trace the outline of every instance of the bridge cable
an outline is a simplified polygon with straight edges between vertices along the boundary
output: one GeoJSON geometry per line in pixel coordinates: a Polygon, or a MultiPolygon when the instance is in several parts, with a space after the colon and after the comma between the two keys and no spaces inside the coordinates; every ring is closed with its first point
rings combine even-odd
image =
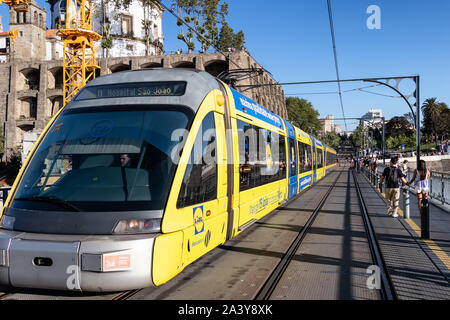
{"type": "MultiPolygon", "coordinates": [[[[330,25],[330,29],[332,38],[332,42],[334,55],[335,66],[339,93],[340,103],[343,116],[343,118],[346,118],[345,115],[342,96],[342,92],[340,82],[339,72],[338,65],[337,54],[335,36],[334,30],[332,13],[331,4],[330,0],[327,0],[328,8],[329,19],[330,25]]],[[[347,129],[347,124],[345,120],[344,119],[345,127],[345,131],[349,131],[347,129]]]]}

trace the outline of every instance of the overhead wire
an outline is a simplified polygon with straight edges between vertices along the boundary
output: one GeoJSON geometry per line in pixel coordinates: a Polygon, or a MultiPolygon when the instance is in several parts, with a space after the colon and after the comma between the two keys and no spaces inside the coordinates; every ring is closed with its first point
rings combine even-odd
{"type": "MultiPolygon", "coordinates": [[[[284,94],[287,95],[310,95],[329,94],[337,94],[340,92],[336,91],[327,91],[325,92],[312,92],[298,93],[294,93],[284,94]]],[[[377,85],[365,86],[360,88],[356,88],[342,91],[344,93],[346,93],[354,91],[362,91],[370,93],[374,93],[369,91],[364,91],[363,89],[371,88],[379,86],[381,86],[381,84],[375,84],[377,85]]]]}
{"type": "MultiPolygon", "coordinates": [[[[332,12],[331,4],[330,0],[327,0],[328,10],[329,20],[330,24],[330,28],[332,40],[333,49],[335,65],[339,94],[339,98],[343,117],[345,120],[344,104],[343,106],[342,92],[340,82],[339,70],[338,65],[337,53],[335,37],[334,26],[332,12]]],[[[347,126],[346,122],[344,122],[346,131],[347,131],[347,126]]]]}

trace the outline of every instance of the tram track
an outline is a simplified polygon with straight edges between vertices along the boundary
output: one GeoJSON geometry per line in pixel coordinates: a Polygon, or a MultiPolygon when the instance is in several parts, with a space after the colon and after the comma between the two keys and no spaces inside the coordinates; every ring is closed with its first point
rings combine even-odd
{"type": "Polygon", "coordinates": [[[351,170],[353,177],[363,219],[368,241],[369,246],[373,261],[379,268],[380,272],[381,288],[380,288],[382,299],[387,300],[397,300],[397,296],[393,284],[391,280],[380,248],[373,228],[361,190],[354,170],[351,170]]]}
{"type": "Polygon", "coordinates": [[[131,297],[133,296],[142,290],[143,289],[137,289],[133,290],[130,290],[122,292],[117,295],[110,300],[114,300],[113,301],[127,300],[131,297]]]}
{"type": "Polygon", "coordinates": [[[10,291],[12,292],[1,293],[0,296],[0,300],[3,300],[11,296],[12,296],[18,292],[14,291],[10,291]]]}
{"type": "MultiPolygon", "coordinates": [[[[337,178],[327,191],[309,218],[305,225],[300,231],[278,264],[274,269],[255,297],[255,300],[268,300],[277,287],[280,281],[283,277],[291,262],[298,251],[303,241],[310,230],[313,224],[336,185],[343,171],[341,171],[337,178]]],[[[371,258],[373,264],[379,267],[381,284],[380,293],[381,299],[386,300],[396,300],[397,296],[381,252],[367,209],[358,181],[353,170],[351,170],[353,175],[354,185],[363,222],[371,258]]]]}
{"type": "Polygon", "coordinates": [[[341,176],[343,171],[341,171],[336,179],[327,191],[305,224],[305,225],[300,231],[280,261],[264,284],[255,297],[254,300],[268,300],[280,281],[298,249],[311,227],[323,206],[331,193],[335,187],[338,181],[341,176]]]}
{"type": "MultiPolygon", "coordinates": [[[[145,289],[145,288],[141,289],[140,289],[125,291],[118,294],[112,298],[110,299],[116,301],[123,300],[127,300],[145,289]]],[[[299,198],[297,197],[305,193],[305,191],[304,191],[300,193],[300,194],[286,202],[282,207],[284,207],[288,205],[293,201],[299,198]]],[[[336,184],[342,172],[340,172],[337,178],[333,183],[331,187],[327,190],[327,193],[330,193],[336,184]]],[[[322,198],[320,201],[319,206],[322,207],[326,200],[326,198],[322,198]]],[[[313,221],[312,220],[309,224],[310,225],[311,225],[313,221]]],[[[309,192],[310,189],[305,190],[309,192]]],[[[306,224],[308,225],[308,224],[309,220],[306,224]]],[[[295,249],[293,252],[295,253],[295,249]]]]}

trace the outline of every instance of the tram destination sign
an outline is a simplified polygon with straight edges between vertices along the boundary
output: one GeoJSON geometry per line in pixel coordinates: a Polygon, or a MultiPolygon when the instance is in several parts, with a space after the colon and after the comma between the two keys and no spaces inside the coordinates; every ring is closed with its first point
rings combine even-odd
{"type": "Polygon", "coordinates": [[[169,96],[181,96],[185,94],[187,83],[183,81],[173,81],[169,82],[157,82],[135,83],[120,84],[85,87],[75,99],[79,101],[84,100],[96,99],[115,98],[142,97],[169,96]]]}

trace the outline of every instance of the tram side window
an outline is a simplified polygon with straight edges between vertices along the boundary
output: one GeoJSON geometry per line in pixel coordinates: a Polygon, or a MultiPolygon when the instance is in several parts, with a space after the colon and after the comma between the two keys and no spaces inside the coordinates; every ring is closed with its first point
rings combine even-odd
{"type": "Polygon", "coordinates": [[[306,162],[305,171],[311,171],[312,169],[313,162],[312,151],[312,147],[310,145],[304,144],[304,148],[306,148],[306,162]]]}
{"type": "Polygon", "coordinates": [[[285,137],[283,136],[279,136],[279,164],[278,179],[282,179],[286,178],[286,148],[285,137]]]}
{"type": "Polygon", "coordinates": [[[297,166],[295,152],[295,143],[293,139],[289,138],[290,152],[290,163],[291,169],[290,174],[291,176],[295,176],[297,173],[297,166]]]}
{"type": "Polygon", "coordinates": [[[299,172],[302,173],[310,171],[311,171],[312,166],[311,147],[310,145],[300,142],[298,142],[299,156],[299,167],[300,165],[299,172]]]}
{"type": "Polygon", "coordinates": [[[332,165],[336,163],[336,155],[334,153],[328,152],[327,153],[326,164],[327,166],[332,165]]]}
{"type": "Polygon", "coordinates": [[[240,177],[240,190],[243,191],[283,179],[283,172],[285,173],[285,152],[277,149],[286,147],[284,143],[281,146],[280,135],[266,129],[260,128],[241,121],[237,121],[238,129],[240,177]],[[282,162],[284,158],[284,169],[282,162]]]}
{"type": "Polygon", "coordinates": [[[214,114],[211,112],[204,118],[196,138],[186,169],[176,207],[181,208],[210,201],[217,198],[217,159],[216,150],[217,150],[214,119],[214,114]]]}
{"type": "Polygon", "coordinates": [[[313,144],[312,148],[313,164],[313,168],[314,170],[317,169],[317,157],[316,148],[313,144]]]}
{"type": "Polygon", "coordinates": [[[323,166],[323,150],[321,149],[317,149],[317,168],[322,168],[323,166]]]}

